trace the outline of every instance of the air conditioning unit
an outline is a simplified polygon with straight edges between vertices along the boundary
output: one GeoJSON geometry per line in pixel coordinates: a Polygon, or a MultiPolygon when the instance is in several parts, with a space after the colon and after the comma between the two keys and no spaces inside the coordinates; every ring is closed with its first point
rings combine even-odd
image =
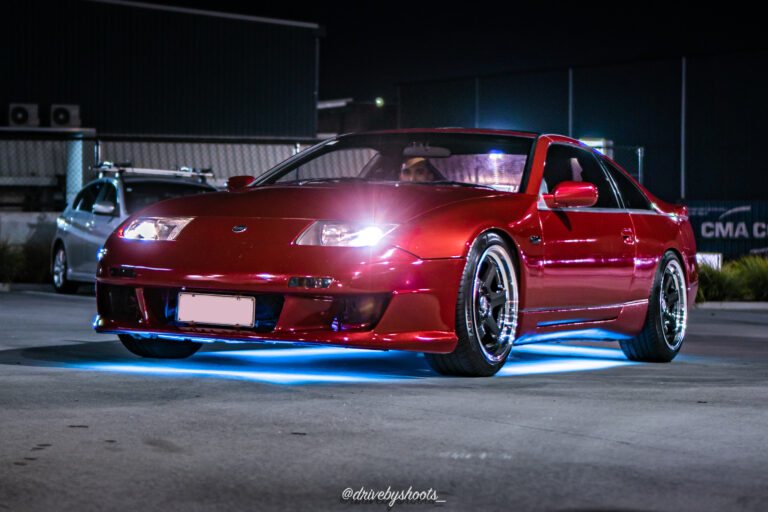
{"type": "Polygon", "coordinates": [[[40,122],[38,114],[38,105],[36,104],[11,103],[9,106],[8,115],[8,122],[9,126],[28,127],[40,126],[40,122]]]}
{"type": "Polygon", "coordinates": [[[52,104],[50,110],[50,119],[51,127],[80,127],[81,123],[80,116],[80,109],[79,105],[59,104],[52,104]]]}

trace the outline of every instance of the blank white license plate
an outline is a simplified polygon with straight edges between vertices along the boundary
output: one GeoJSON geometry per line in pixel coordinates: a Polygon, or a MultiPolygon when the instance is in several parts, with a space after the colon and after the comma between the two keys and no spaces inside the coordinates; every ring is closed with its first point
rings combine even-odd
{"type": "Polygon", "coordinates": [[[202,324],[229,326],[253,326],[255,318],[255,298],[246,296],[217,295],[180,292],[178,296],[177,321],[182,322],[192,322],[202,324]]]}

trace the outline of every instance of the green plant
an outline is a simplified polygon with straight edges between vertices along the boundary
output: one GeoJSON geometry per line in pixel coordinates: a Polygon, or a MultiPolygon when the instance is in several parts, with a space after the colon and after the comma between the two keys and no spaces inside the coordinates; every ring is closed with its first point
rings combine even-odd
{"type": "Polygon", "coordinates": [[[22,271],[24,264],[24,260],[22,252],[18,247],[10,244],[5,240],[0,240],[0,283],[5,283],[13,281],[19,276],[22,271]]]}
{"type": "Polygon", "coordinates": [[[745,298],[749,300],[764,301],[768,300],[768,258],[756,255],[751,255],[742,258],[732,263],[735,272],[738,277],[739,285],[745,298]]]}
{"type": "Polygon", "coordinates": [[[756,255],[749,255],[736,260],[725,263],[720,271],[705,265],[699,266],[699,290],[696,298],[696,302],[709,301],[748,300],[763,301],[768,300],[768,258],[756,255]]]}
{"type": "Polygon", "coordinates": [[[719,270],[706,265],[699,266],[699,290],[696,298],[697,302],[704,301],[715,301],[738,300],[743,298],[739,277],[736,271],[733,267],[733,263],[727,263],[719,270]]]}

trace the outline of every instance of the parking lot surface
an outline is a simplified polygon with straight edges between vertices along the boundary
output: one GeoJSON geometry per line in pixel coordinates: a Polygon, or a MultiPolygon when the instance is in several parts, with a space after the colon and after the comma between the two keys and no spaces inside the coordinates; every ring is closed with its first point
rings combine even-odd
{"type": "Polygon", "coordinates": [[[387,504],[366,505],[341,501],[344,489],[435,491],[439,504],[396,504],[393,509],[601,511],[765,511],[768,501],[768,311],[693,310],[682,354],[670,364],[637,364],[628,362],[615,344],[530,345],[517,348],[500,374],[492,378],[452,378],[436,376],[420,354],[274,345],[210,345],[186,361],[141,360],[124,349],[115,336],[94,334],[90,326],[96,303],[91,295],[61,296],[39,291],[0,292],[0,510],[386,510],[387,504]]]}

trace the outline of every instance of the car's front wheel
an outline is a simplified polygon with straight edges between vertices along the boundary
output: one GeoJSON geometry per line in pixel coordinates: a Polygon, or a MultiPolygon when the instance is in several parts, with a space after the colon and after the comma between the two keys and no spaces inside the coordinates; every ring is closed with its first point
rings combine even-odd
{"type": "Polygon", "coordinates": [[[185,341],[173,341],[154,339],[145,339],[139,338],[126,334],[120,334],[119,337],[124,346],[131,352],[139,356],[147,358],[172,359],[181,359],[186,358],[192,355],[200,349],[202,345],[200,343],[185,341]]]}
{"type": "Polygon", "coordinates": [[[630,360],[652,362],[669,362],[678,354],[684,339],[687,325],[687,289],[685,275],[681,264],[676,255],[668,250],[662,257],[656,272],[649,299],[646,321],[642,331],[634,338],[620,342],[622,350],[630,360]]]}
{"type": "Polygon", "coordinates": [[[68,268],[68,261],[66,251],[63,245],[59,245],[55,253],[53,263],[51,268],[54,287],[57,293],[65,293],[70,294],[76,292],[79,286],[77,282],[73,282],[67,278],[68,268]]]}
{"type": "Polygon", "coordinates": [[[508,246],[501,237],[493,233],[482,234],[473,244],[462,275],[456,307],[456,331],[458,338],[456,349],[451,354],[425,354],[427,360],[433,369],[440,374],[470,376],[491,376],[498,372],[507,359],[516,333],[518,313],[518,281],[513,257],[508,246]]]}

